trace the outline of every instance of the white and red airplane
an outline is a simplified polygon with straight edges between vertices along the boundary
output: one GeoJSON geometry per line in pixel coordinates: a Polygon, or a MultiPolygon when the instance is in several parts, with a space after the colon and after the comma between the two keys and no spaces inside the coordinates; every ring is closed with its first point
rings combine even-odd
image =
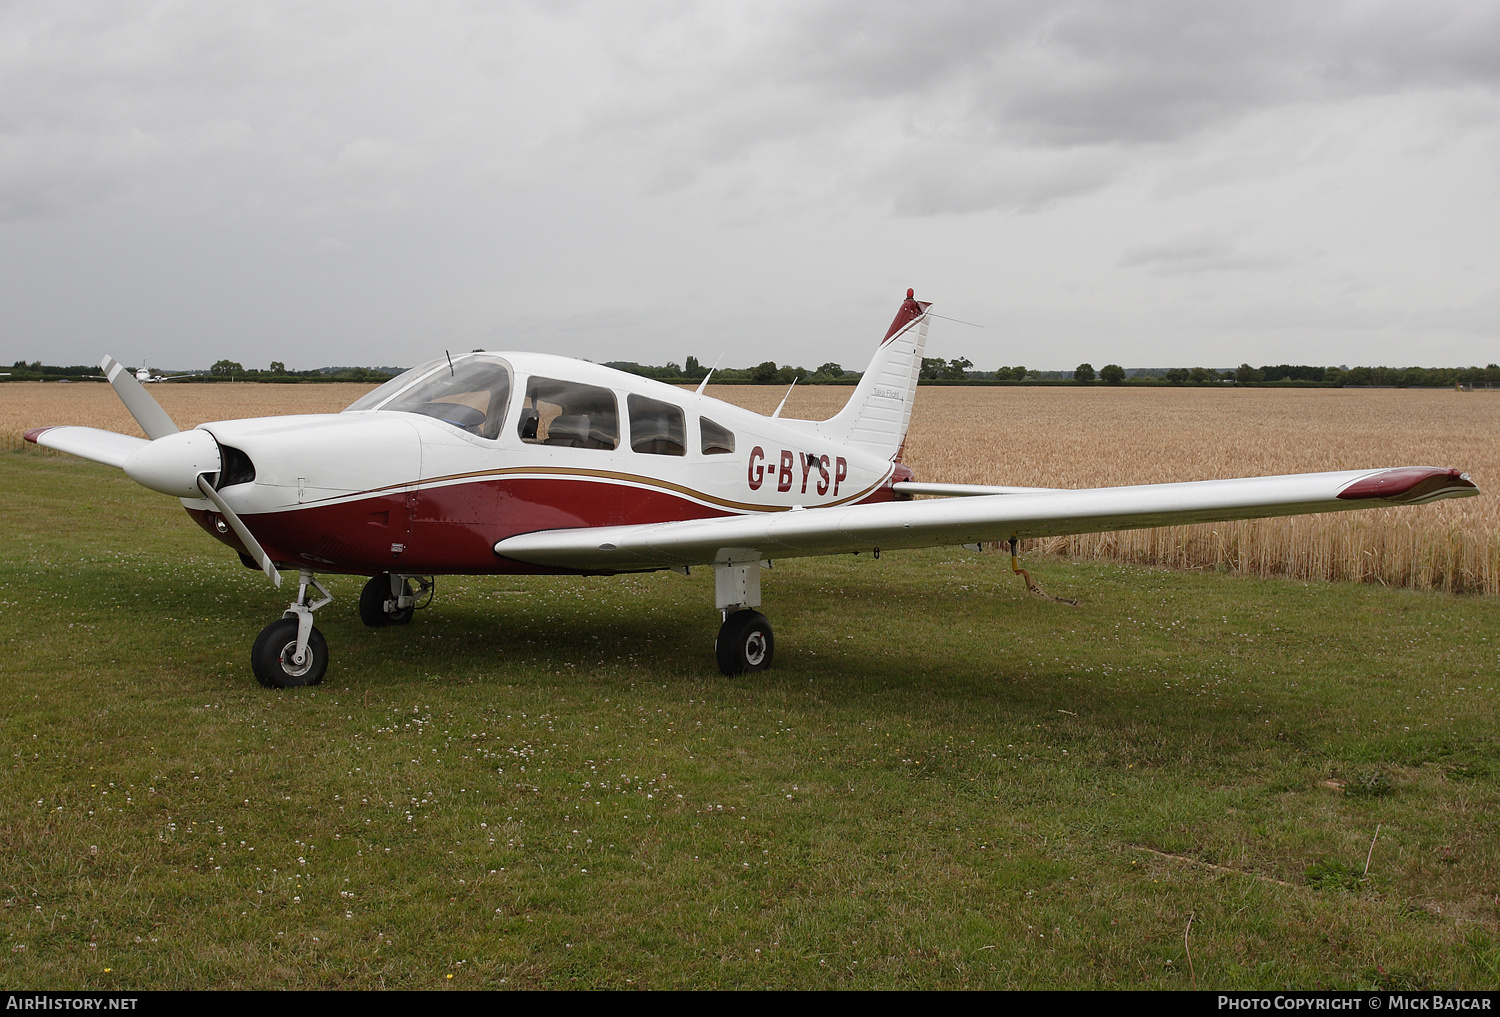
{"type": "Polygon", "coordinates": [[[331,600],[316,573],[371,575],[360,597],[360,617],[370,627],[406,623],[440,574],[607,574],[711,566],[722,624],[715,646],[719,668],[729,676],[770,666],[774,645],[771,626],[760,612],[760,568],[774,558],[1000,541],[1035,537],[1419,503],[1479,493],[1467,475],[1452,469],[1413,467],[1077,490],[916,483],[901,459],[926,339],[930,306],[908,294],[844,410],[826,421],[761,416],[710,397],[585,362],[544,354],[477,352],[433,360],[397,376],[338,413],[219,421],[182,432],[128,370],[107,356],[100,366],[148,438],[74,426],[35,427],[26,440],[119,468],[148,488],[179,498],[198,524],[280,585],[279,569],[297,569],[297,600],[255,640],[251,665],[258,680],[269,688],[316,684],[325,674],[329,652],[312,614],[331,600]]]}

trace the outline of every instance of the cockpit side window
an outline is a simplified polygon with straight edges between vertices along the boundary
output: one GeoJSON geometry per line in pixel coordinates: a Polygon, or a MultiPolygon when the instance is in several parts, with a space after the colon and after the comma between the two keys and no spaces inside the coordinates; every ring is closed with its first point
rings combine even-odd
{"type": "Polygon", "coordinates": [[[494,356],[467,354],[454,359],[429,362],[389,382],[349,406],[348,410],[370,409],[417,413],[435,418],[487,439],[496,439],[505,418],[512,386],[511,369],[506,361],[494,356]]]}
{"type": "Polygon", "coordinates": [[[705,417],[700,419],[701,452],[705,455],[722,454],[732,454],[735,450],[735,438],[734,433],[709,419],[705,417]]]}
{"type": "Polygon", "coordinates": [[[528,443],[577,448],[616,449],[619,443],[618,409],[614,393],[608,389],[559,380],[534,377],[529,380],[518,426],[519,437],[528,443]]]}
{"type": "Polygon", "coordinates": [[[630,422],[631,446],[635,452],[653,454],[684,456],[686,449],[684,410],[676,405],[631,393],[627,399],[630,422]]]}

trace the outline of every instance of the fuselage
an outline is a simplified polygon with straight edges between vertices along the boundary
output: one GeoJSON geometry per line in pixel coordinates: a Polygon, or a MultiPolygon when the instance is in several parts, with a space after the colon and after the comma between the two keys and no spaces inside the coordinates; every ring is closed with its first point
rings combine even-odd
{"type": "MultiPolygon", "coordinates": [[[[716,399],[591,363],[535,353],[478,353],[422,364],[364,397],[342,413],[220,421],[202,424],[223,449],[224,465],[215,487],[278,564],[326,572],[426,574],[548,571],[498,556],[493,546],[507,537],[539,530],[661,522],[892,500],[891,483],[910,476],[909,469],[821,436],[817,422],[765,417],[716,399]]],[[[204,529],[236,550],[244,550],[207,501],[184,499],[183,504],[204,529]]]]}

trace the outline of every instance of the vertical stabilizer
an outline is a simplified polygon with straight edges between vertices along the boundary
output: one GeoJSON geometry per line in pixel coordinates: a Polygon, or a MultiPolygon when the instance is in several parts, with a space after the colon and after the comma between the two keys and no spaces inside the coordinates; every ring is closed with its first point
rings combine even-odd
{"type": "Polygon", "coordinates": [[[894,461],[899,459],[909,424],[927,336],[930,303],[915,300],[913,290],[909,290],[880,346],[846,406],[839,414],[817,425],[818,432],[832,440],[868,451],[894,461]]]}

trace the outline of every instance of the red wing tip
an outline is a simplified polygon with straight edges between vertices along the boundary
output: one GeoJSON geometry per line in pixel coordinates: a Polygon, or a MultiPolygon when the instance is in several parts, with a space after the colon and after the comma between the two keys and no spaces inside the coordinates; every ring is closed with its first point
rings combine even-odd
{"type": "Polygon", "coordinates": [[[23,435],[24,440],[36,444],[40,435],[60,425],[47,425],[26,430],[23,435]]]}
{"type": "Polygon", "coordinates": [[[1380,471],[1351,484],[1336,496],[1342,500],[1355,500],[1376,498],[1389,501],[1412,502],[1477,490],[1469,475],[1458,470],[1429,467],[1405,467],[1380,471]]]}

